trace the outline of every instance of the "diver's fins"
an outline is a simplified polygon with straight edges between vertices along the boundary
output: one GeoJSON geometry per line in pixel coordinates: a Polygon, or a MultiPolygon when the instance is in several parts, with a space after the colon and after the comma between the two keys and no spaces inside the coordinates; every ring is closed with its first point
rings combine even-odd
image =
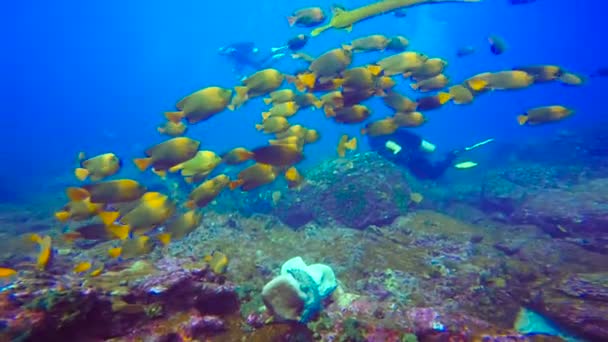
{"type": "Polygon", "coordinates": [[[469,151],[476,148],[480,147],[489,143],[495,140],[493,139],[495,138],[491,138],[483,141],[470,146],[464,148],[465,151],[469,151]]]}
{"type": "Polygon", "coordinates": [[[278,53],[284,53],[290,48],[287,46],[280,46],[282,47],[271,48],[271,51],[273,54],[278,53]]]}
{"type": "Polygon", "coordinates": [[[469,169],[474,167],[478,165],[476,162],[470,161],[463,161],[465,162],[461,162],[454,165],[454,168],[461,169],[469,169]]]}

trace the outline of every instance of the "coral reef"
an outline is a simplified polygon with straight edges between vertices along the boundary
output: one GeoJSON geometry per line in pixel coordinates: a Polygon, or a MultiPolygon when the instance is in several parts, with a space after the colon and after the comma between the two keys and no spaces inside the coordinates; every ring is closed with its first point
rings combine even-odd
{"type": "Polygon", "coordinates": [[[576,336],[590,340],[608,340],[607,234],[608,201],[608,162],[606,125],[585,131],[563,133],[553,141],[524,143],[514,146],[496,144],[475,152],[489,154],[478,167],[435,182],[420,182],[371,152],[329,161],[305,174],[306,182],[299,191],[282,191],[281,199],[275,200],[273,186],[250,193],[227,192],[205,211],[201,226],[184,238],[133,260],[111,260],[106,253],[112,242],[77,242],[77,249],[58,238],[64,228],[49,220],[57,198],[38,209],[6,207],[0,214],[0,258],[4,265],[18,269],[18,276],[0,282],[0,341],[48,340],[177,341],[196,340],[221,341],[487,341],[559,341],[560,337],[516,332],[513,325],[523,307],[533,310],[576,336]],[[323,309],[304,323],[277,321],[264,306],[263,287],[276,276],[282,262],[296,256],[329,266],[340,285],[322,304],[323,309]],[[18,235],[25,230],[46,232],[54,237],[56,253],[50,267],[44,272],[30,270],[35,250],[18,235]],[[97,278],[69,273],[76,262],[93,259],[103,262],[106,270],[97,278]],[[203,257],[220,251],[230,259],[226,269],[214,273],[203,257]],[[422,193],[422,203],[411,204],[410,191],[422,193]]]}
{"type": "Polygon", "coordinates": [[[401,169],[374,153],[365,153],[357,155],[350,159],[336,159],[325,162],[306,175],[307,181],[300,191],[288,193],[281,201],[274,212],[285,223],[294,227],[299,227],[313,220],[322,225],[328,225],[334,223],[357,229],[364,229],[372,225],[382,225],[389,224],[398,216],[407,212],[410,201],[410,189],[401,169]]]}

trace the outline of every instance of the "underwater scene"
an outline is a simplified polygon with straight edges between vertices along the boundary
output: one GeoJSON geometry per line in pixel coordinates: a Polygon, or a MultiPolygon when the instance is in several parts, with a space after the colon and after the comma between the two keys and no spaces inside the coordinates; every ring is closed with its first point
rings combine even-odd
{"type": "Polygon", "coordinates": [[[1,57],[3,125],[0,179],[0,341],[285,342],[608,341],[608,101],[608,49],[605,43],[605,5],[598,1],[532,0],[408,0],[180,1],[11,2],[4,5],[4,52],[1,57]]]}

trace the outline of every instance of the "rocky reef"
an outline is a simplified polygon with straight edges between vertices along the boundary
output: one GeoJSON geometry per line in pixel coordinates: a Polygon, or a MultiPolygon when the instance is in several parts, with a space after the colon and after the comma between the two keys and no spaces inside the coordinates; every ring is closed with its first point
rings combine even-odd
{"type": "Polygon", "coordinates": [[[276,208],[274,212],[284,223],[296,228],[313,221],[322,226],[339,225],[357,229],[364,229],[372,225],[383,225],[390,224],[396,217],[407,212],[410,201],[410,190],[403,170],[374,153],[363,153],[348,159],[338,159],[326,161],[306,175],[306,183],[300,191],[289,192],[276,208]]]}
{"type": "Polygon", "coordinates": [[[606,130],[595,128],[575,133],[564,133],[551,142],[533,142],[516,146],[496,145],[473,157],[486,161],[466,173],[451,173],[438,182],[418,182],[401,169],[370,152],[328,161],[305,174],[306,182],[299,190],[288,191],[270,186],[253,194],[227,193],[217,203],[240,202],[239,211],[229,204],[217,204],[205,212],[202,225],[188,236],[131,261],[108,260],[108,241],[78,249],[60,242],[51,267],[43,273],[26,266],[32,255],[12,226],[29,226],[57,237],[61,228],[30,208],[20,211],[12,208],[0,215],[4,228],[0,256],[5,264],[20,269],[18,276],[0,283],[0,341],[76,340],[81,341],[441,341],[562,341],[562,337],[518,332],[514,326],[523,307],[536,311],[570,334],[589,341],[608,341],[608,177],[608,159],[606,130]],[[281,264],[297,255],[307,264],[322,263],[333,269],[338,286],[304,322],[279,320],[264,306],[263,287],[281,274],[281,264]],[[103,260],[106,270],[96,278],[68,272],[77,260],[87,260],[94,257],[103,260]],[[203,256],[219,250],[230,259],[225,271],[212,268],[203,256]],[[411,192],[422,193],[423,201],[412,201],[411,192]],[[545,151],[557,149],[562,153],[552,155],[545,151]],[[501,159],[491,159],[499,150],[501,159]],[[281,190],[280,199],[271,194],[281,190]]]}

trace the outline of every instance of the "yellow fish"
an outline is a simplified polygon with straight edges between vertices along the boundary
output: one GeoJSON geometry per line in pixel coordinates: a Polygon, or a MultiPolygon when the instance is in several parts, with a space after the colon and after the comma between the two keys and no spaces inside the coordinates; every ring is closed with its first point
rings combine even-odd
{"type": "Polygon", "coordinates": [[[310,35],[314,37],[331,28],[340,29],[346,29],[349,33],[352,29],[353,24],[364,20],[370,18],[381,15],[401,9],[418,5],[454,2],[478,2],[481,0],[383,0],[351,10],[347,10],[343,8],[336,7],[332,8],[332,12],[333,16],[327,25],[314,29],[310,35]]]}
{"type": "Polygon", "coordinates": [[[9,268],[0,267],[0,278],[7,278],[12,276],[16,274],[17,273],[16,270],[9,268]]]}
{"type": "Polygon", "coordinates": [[[90,262],[86,261],[82,262],[81,262],[76,265],[73,270],[74,273],[80,273],[88,271],[91,267],[92,266],[90,262]]]}

